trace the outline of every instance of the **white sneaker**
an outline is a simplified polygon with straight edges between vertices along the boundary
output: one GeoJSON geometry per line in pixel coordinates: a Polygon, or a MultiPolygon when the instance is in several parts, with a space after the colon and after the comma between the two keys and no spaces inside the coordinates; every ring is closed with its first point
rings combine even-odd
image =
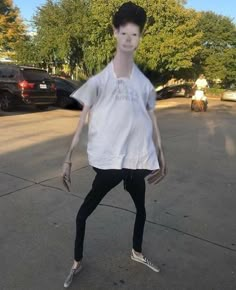
{"type": "Polygon", "coordinates": [[[152,264],[146,257],[142,255],[140,256],[134,253],[136,252],[132,249],[131,255],[131,259],[137,262],[141,263],[145,265],[151,269],[156,272],[160,272],[160,268],[152,264]]]}
{"type": "Polygon", "coordinates": [[[78,267],[75,269],[72,268],[69,273],[64,283],[64,288],[68,288],[71,284],[75,275],[79,273],[82,269],[82,267],[81,262],[78,267]]]}

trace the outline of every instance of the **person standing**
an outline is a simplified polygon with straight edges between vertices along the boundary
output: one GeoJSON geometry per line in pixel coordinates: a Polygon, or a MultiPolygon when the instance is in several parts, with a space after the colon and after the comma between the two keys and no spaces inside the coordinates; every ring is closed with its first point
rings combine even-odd
{"type": "Polygon", "coordinates": [[[207,111],[208,103],[207,97],[206,94],[206,90],[209,86],[209,85],[203,74],[200,74],[193,87],[194,88],[196,88],[195,93],[192,97],[191,106],[191,110],[198,111],[207,111]]]}
{"type": "Polygon", "coordinates": [[[147,266],[155,272],[160,272],[159,268],[152,263],[142,254],[142,246],[144,227],[146,218],[145,201],[145,179],[148,175],[148,183],[157,183],[165,177],[167,171],[165,159],[161,142],[161,138],[154,111],[155,107],[156,95],[154,87],[134,63],[134,54],[139,44],[146,21],[146,13],[143,8],[131,2],[125,2],[113,16],[114,36],[116,40],[116,53],[111,62],[99,73],[88,80],[83,86],[73,93],[72,97],[84,105],[77,128],[63,166],[62,178],[65,186],[70,187],[71,161],[72,153],[75,147],[79,143],[81,132],[88,114],[89,114],[89,126],[87,150],[89,163],[96,173],[91,189],[80,208],[76,220],[76,234],[74,252],[74,261],[63,287],[69,287],[74,277],[82,268],[83,249],[86,224],[86,220],[93,212],[104,197],[109,191],[123,181],[125,190],[130,194],[136,208],[136,216],[133,234],[133,247],[131,251],[131,259],[147,266]]]}
{"type": "Polygon", "coordinates": [[[196,86],[197,90],[203,90],[205,93],[206,88],[210,87],[209,86],[207,81],[204,75],[202,74],[200,74],[198,79],[196,81],[194,86],[195,88],[196,86]]]}

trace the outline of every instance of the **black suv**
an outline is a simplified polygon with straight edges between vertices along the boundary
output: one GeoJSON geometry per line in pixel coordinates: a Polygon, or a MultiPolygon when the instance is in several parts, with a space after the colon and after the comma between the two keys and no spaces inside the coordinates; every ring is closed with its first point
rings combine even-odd
{"type": "Polygon", "coordinates": [[[23,104],[31,104],[36,105],[39,109],[44,109],[51,105],[55,104],[57,99],[56,96],[56,91],[55,82],[45,70],[37,68],[24,66],[20,66],[11,64],[0,64],[0,108],[4,111],[9,111],[18,105],[23,104]]]}

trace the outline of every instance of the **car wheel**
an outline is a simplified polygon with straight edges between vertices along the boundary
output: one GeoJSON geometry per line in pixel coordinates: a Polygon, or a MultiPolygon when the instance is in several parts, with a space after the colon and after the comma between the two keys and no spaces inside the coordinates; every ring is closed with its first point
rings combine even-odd
{"type": "Polygon", "coordinates": [[[48,109],[48,105],[36,105],[36,108],[40,110],[47,110],[48,109]]]}
{"type": "Polygon", "coordinates": [[[77,107],[79,110],[83,110],[83,105],[78,102],[77,107]]]}
{"type": "Polygon", "coordinates": [[[59,96],[61,97],[58,97],[57,105],[61,108],[66,109],[70,104],[69,99],[68,101],[68,97],[64,96],[59,96]]]}
{"type": "Polygon", "coordinates": [[[13,97],[10,93],[6,92],[3,92],[3,94],[0,100],[0,107],[2,111],[11,111],[13,108],[13,97]]]}

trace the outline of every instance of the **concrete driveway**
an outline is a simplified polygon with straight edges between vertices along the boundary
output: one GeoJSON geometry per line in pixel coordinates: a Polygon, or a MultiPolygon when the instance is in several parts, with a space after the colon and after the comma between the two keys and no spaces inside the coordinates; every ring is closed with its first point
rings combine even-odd
{"type": "MultiPolygon", "coordinates": [[[[87,222],[84,256],[84,268],[70,289],[93,290],[114,290],[118,289],[135,290],[154,289],[165,290],[223,290],[236,289],[236,125],[236,103],[209,100],[209,110],[205,113],[194,113],[190,111],[190,100],[178,98],[158,102],[156,111],[166,155],[169,172],[167,178],[157,186],[148,185],[146,201],[147,217],[143,247],[145,255],[162,268],[158,275],[141,264],[137,264],[129,258],[132,244],[132,233],[135,214],[134,207],[128,193],[123,190],[122,184],[110,192],[87,222]]],[[[63,281],[72,263],[76,213],[90,187],[94,172],[88,165],[86,153],[86,129],[82,141],[73,156],[72,193],[65,192],[60,179],[61,165],[73,135],[80,112],[53,109],[43,112],[23,108],[14,113],[5,113],[0,111],[0,246],[0,290],[54,290],[63,289],[63,281]]]]}

